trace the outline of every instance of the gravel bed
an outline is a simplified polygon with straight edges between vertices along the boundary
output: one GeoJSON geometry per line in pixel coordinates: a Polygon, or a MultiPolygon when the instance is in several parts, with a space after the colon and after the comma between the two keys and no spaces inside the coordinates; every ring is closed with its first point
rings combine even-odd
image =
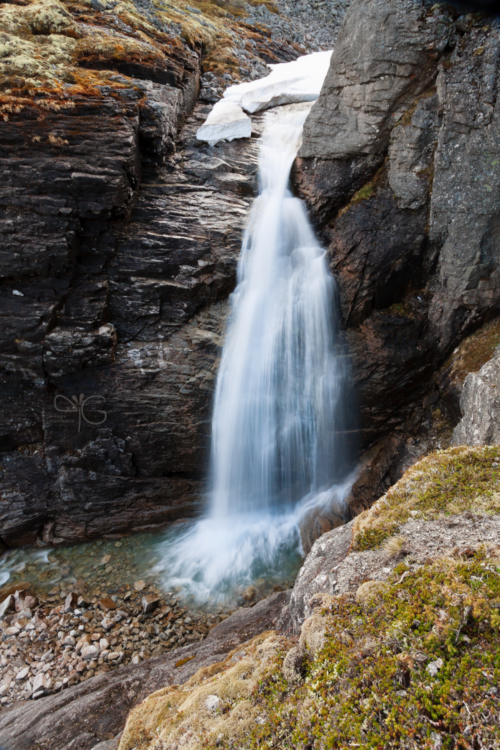
{"type": "Polygon", "coordinates": [[[129,663],[137,663],[189,643],[203,639],[212,627],[227,617],[231,612],[220,607],[214,612],[195,612],[184,607],[174,594],[161,594],[152,586],[143,581],[137,581],[133,586],[125,585],[114,595],[88,597],[77,588],[69,591],[56,588],[38,597],[30,591],[16,591],[8,595],[0,605],[0,706],[5,707],[19,701],[38,698],[76,684],[96,675],[129,663]]]}

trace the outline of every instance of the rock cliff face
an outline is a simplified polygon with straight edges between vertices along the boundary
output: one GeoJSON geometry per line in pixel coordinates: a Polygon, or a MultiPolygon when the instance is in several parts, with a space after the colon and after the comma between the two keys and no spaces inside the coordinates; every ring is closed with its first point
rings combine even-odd
{"type": "MultiPolygon", "coordinates": [[[[464,336],[498,313],[500,301],[499,266],[497,231],[500,190],[498,70],[500,36],[497,28],[480,16],[461,16],[448,6],[428,4],[419,0],[354,0],[341,28],[325,85],[306,123],[302,147],[295,166],[295,184],[309,205],[319,231],[328,244],[332,268],[338,280],[361,412],[361,444],[378,455],[377,493],[397,478],[403,444],[402,424],[407,435],[427,418],[429,407],[440,398],[440,388],[430,379],[464,336]]],[[[354,490],[353,509],[367,507],[373,497],[365,482],[354,490]]]]}
{"type": "MultiPolygon", "coordinates": [[[[208,100],[218,95],[222,70],[228,77],[305,51],[260,24],[245,26],[242,8],[209,3],[200,10],[94,1],[19,0],[19,4],[3,4],[0,16],[2,39],[1,95],[0,282],[2,395],[0,541],[9,546],[40,541],[59,543],[154,526],[192,514],[198,507],[206,468],[211,396],[242,229],[255,184],[257,119],[253,139],[209,149],[194,142],[194,132],[208,109],[196,101],[201,70],[208,100]]],[[[350,511],[358,513],[395,482],[409,456],[404,439],[429,418],[429,409],[446,389],[432,378],[462,338],[499,312],[498,261],[499,150],[497,86],[500,36],[487,20],[416,0],[354,0],[345,17],[322,93],[307,122],[294,178],[328,247],[332,269],[337,277],[360,408],[364,470],[354,488],[350,511]]],[[[259,10],[263,22],[273,14],[259,10]]]]}
{"type": "Polygon", "coordinates": [[[0,344],[2,407],[0,431],[0,540],[9,547],[39,541],[58,543],[146,528],[190,515],[198,506],[206,468],[211,396],[226,315],[225,301],[233,286],[242,226],[255,188],[257,120],[254,139],[209,150],[195,141],[195,134],[209,107],[196,102],[202,65],[219,75],[224,68],[235,74],[246,43],[259,64],[293,58],[301,49],[272,39],[266,29],[244,26],[231,12],[239,9],[209,4],[203,12],[130,3],[61,3],[56,0],[38,0],[19,5],[3,4],[0,14],[1,43],[9,53],[1,67],[0,304],[2,327],[0,344]]]}

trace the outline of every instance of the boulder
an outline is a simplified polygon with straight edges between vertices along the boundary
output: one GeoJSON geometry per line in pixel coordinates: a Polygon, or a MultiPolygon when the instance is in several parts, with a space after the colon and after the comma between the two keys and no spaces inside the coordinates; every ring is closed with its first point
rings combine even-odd
{"type": "Polygon", "coordinates": [[[465,380],[460,400],[460,404],[463,416],[453,432],[452,445],[487,445],[500,443],[500,347],[497,347],[491,360],[482,366],[478,373],[470,373],[465,380]]]}

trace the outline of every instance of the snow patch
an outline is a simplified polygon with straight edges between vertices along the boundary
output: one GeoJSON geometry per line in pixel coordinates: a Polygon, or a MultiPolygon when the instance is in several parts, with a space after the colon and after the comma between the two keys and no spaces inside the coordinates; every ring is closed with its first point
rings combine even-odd
{"type": "Polygon", "coordinates": [[[271,65],[272,72],[264,78],[232,86],[225,91],[222,99],[216,103],[204,124],[197,132],[197,139],[205,141],[212,145],[222,140],[232,140],[236,138],[251,137],[251,120],[242,110],[252,114],[273,107],[290,104],[317,100],[330,63],[332,51],[318,52],[303,56],[292,62],[271,65]]]}
{"type": "Polygon", "coordinates": [[[332,51],[325,51],[303,56],[292,62],[270,65],[272,72],[265,78],[233,86],[227,89],[224,94],[224,99],[238,103],[244,110],[250,113],[255,113],[271,107],[288,104],[312,101],[318,98],[323,82],[329,67],[332,51]]]}
{"type": "Polygon", "coordinates": [[[230,141],[237,138],[251,137],[252,127],[250,118],[245,114],[240,106],[235,102],[222,99],[216,103],[205,122],[198,130],[196,136],[198,140],[207,141],[211,146],[219,141],[224,140],[230,141]]]}

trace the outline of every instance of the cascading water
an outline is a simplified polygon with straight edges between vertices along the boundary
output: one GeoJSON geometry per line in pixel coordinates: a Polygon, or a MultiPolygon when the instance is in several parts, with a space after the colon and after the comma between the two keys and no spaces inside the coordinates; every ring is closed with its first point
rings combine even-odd
{"type": "Polygon", "coordinates": [[[232,297],[232,312],[217,381],[213,419],[210,502],[207,515],[175,538],[172,532],[163,544],[163,565],[170,583],[184,586],[198,598],[226,596],[260,576],[278,579],[301,551],[298,525],[306,510],[319,503],[340,502],[350,485],[348,474],[345,401],[347,367],[338,329],[334,281],[328,269],[324,251],[315,238],[303,205],[289,190],[290,169],[300,144],[302,128],[311,105],[291,105],[269,114],[259,153],[260,193],[253,206],[244,237],[238,271],[238,285],[232,297]]]}

